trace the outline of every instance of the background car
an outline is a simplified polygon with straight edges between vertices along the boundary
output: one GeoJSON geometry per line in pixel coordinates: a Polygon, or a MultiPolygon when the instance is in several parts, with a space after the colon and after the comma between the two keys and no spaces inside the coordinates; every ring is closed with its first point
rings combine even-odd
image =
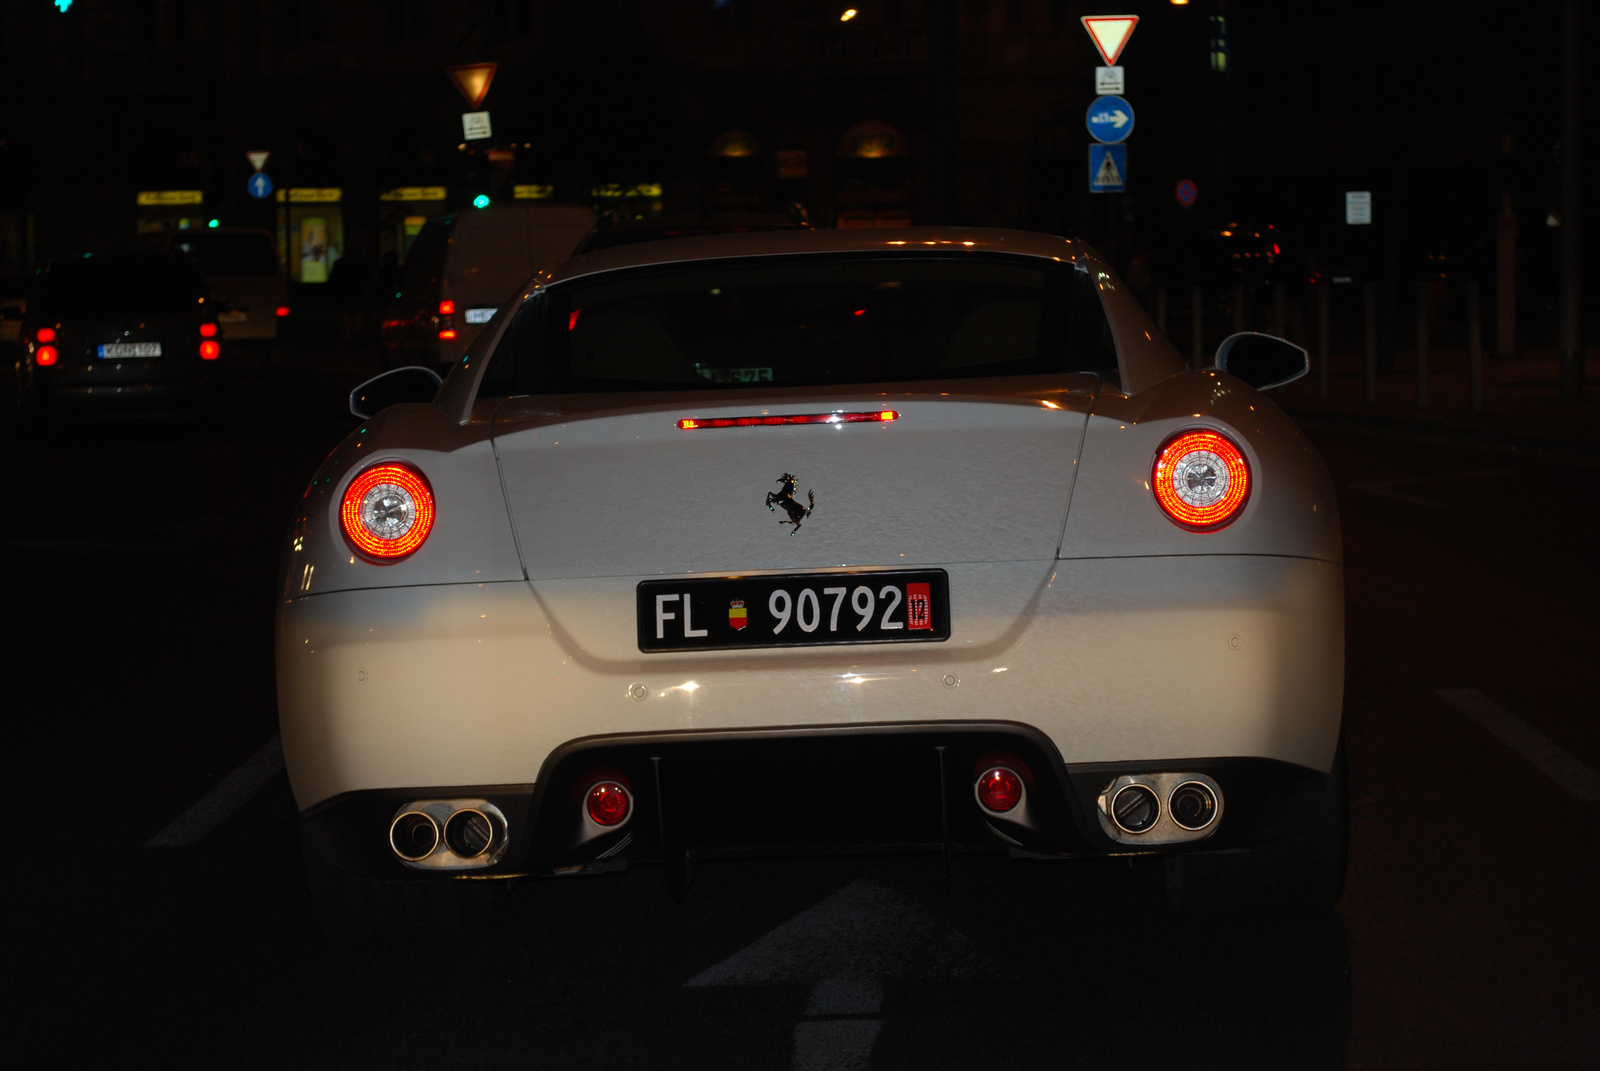
{"type": "Polygon", "coordinates": [[[404,262],[400,286],[382,320],[380,335],[384,366],[417,365],[445,369],[459,359],[493,315],[535,271],[566,258],[595,224],[595,213],[585,206],[538,202],[491,205],[483,209],[466,210],[429,221],[417,236],[404,262]]]}
{"type": "Polygon", "coordinates": [[[745,211],[728,211],[708,212],[697,215],[658,215],[635,219],[613,211],[602,215],[593,229],[574,252],[575,256],[607,248],[669,238],[804,229],[812,227],[807,210],[801,205],[793,202],[784,213],[745,211]]]}
{"type": "Polygon", "coordinates": [[[1190,372],[1109,267],[1082,243],[1012,231],[916,228],[742,234],[641,243],[576,258],[537,281],[443,382],[421,369],[395,371],[357,388],[351,407],[364,421],[312,477],[285,548],[278,627],[278,694],[284,756],[301,815],[310,878],[325,925],[373,932],[430,896],[441,909],[497,884],[447,879],[598,872],[630,863],[660,863],[681,893],[697,855],[830,850],[1017,852],[1048,857],[1167,856],[1170,897],[1179,908],[1329,906],[1343,888],[1342,557],[1336,499],[1326,468],[1261,389],[1305,373],[1305,351],[1264,335],[1240,334],[1218,351],[1218,368],[1190,372]]]}
{"type": "Polygon", "coordinates": [[[236,227],[216,227],[166,231],[141,237],[134,248],[148,252],[178,252],[191,258],[206,281],[216,313],[221,339],[232,346],[269,347],[278,340],[291,311],[286,275],[269,231],[236,227]]]}
{"type": "Polygon", "coordinates": [[[54,260],[36,275],[21,330],[21,356],[17,367],[23,404],[81,401],[128,402],[141,399],[163,399],[190,393],[203,384],[223,352],[206,284],[191,260],[179,253],[122,253],[90,255],[54,260]]]}

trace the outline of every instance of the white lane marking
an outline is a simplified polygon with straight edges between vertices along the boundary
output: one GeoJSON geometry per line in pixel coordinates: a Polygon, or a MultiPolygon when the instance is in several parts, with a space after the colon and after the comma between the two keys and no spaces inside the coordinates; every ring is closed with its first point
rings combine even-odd
{"type": "Polygon", "coordinates": [[[1580,760],[1523,720],[1511,714],[1475,688],[1437,689],[1438,695],[1537,767],[1579,801],[1600,801],[1600,777],[1580,760]]]}
{"type": "Polygon", "coordinates": [[[686,982],[686,987],[708,987],[888,977],[946,977],[992,973],[994,963],[967,935],[911,897],[863,877],[783,923],[749,945],[686,982]]]}
{"type": "Polygon", "coordinates": [[[198,844],[227,818],[246,803],[269,781],[285,768],[280,736],[275,734],[258,752],[220,781],[198,801],[146,843],[152,847],[184,847],[198,844]]]}
{"type": "Polygon", "coordinates": [[[793,1071],[861,1071],[868,1066],[872,1047],[883,1026],[882,1021],[857,1019],[837,1019],[799,1023],[795,1028],[793,1071]]]}

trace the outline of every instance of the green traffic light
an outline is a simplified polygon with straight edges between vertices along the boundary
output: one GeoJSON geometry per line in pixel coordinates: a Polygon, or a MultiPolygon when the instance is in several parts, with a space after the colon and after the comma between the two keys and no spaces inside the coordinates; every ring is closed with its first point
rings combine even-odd
{"type": "Polygon", "coordinates": [[[481,209],[486,208],[490,203],[490,198],[484,194],[478,194],[473,200],[474,207],[481,209]]]}
{"type": "Polygon", "coordinates": [[[220,224],[220,220],[214,218],[208,221],[208,228],[217,228],[220,224]]]}

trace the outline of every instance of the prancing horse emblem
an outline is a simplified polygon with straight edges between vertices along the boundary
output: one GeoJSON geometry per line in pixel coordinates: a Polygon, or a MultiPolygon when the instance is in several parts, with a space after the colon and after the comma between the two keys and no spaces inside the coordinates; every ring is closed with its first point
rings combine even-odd
{"type": "Polygon", "coordinates": [[[814,490],[808,490],[809,505],[803,507],[796,501],[794,496],[797,487],[796,478],[793,474],[785,473],[776,481],[782,486],[780,492],[767,492],[766,497],[766,505],[769,511],[775,511],[775,506],[782,506],[789,519],[778,523],[791,523],[793,527],[790,534],[792,535],[801,527],[803,520],[809,517],[815,506],[814,490]]]}

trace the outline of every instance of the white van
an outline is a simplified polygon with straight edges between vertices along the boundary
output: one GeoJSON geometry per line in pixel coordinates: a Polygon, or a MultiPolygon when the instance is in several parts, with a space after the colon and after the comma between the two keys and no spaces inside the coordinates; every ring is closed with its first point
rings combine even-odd
{"type": "Polygon", "coordinates": [[[142,251],[176,251],[188,255],[198,267],[220,311],[217,317],[222,339],[230,343],[272,344],[279,338],[281,325],[290,314],[288,283],[272,237],[267,230],[235,227],[218,227],[165,231],[157,235],[143,235],[134,245],[142,251]]]}
{"type": "Polygon", "coordinates": [[[460,358],[482,327],[537,271],[566,259],[594,226],[597,215],[587,206],[550,203],[516,203],[464,210],[429,221],[415,239],[403,266],[399,291],[383,319],[380,331],[385,366],[418,365],[446,368],[460,358]]]}

